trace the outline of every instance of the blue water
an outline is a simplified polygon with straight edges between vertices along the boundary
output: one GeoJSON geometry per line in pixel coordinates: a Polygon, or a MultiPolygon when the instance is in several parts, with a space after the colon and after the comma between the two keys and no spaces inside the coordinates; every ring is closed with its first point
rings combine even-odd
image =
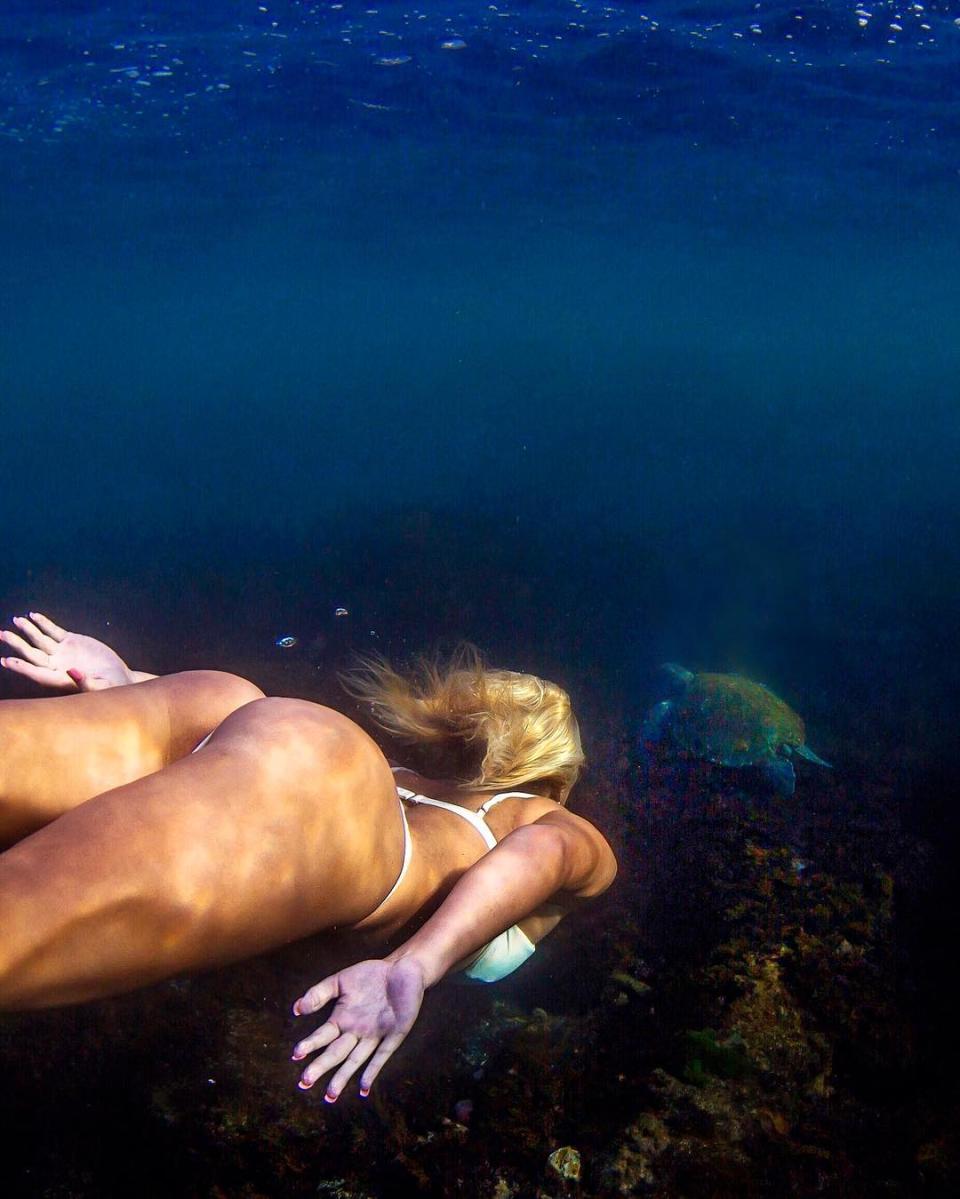
{"type": "Polygon", "coordinates": [[[960,157],[960,8],[955,4],[518,4],[513,5],[9,3],[0,15],[0,171],[2,175],[0,370],[5,600],[135,627],[137,597],[152,595],[170,634],[210,597],[195,580],[202,569],[222,580],[218,619],[249,629],[251,654],[364,593],[383,647],[394,652],[433,634],[470,636],[502,654],[559,662],[576,628],[568,670],[596,659],[626,690],[660,657],[758,672],[857,739],[891,736],[933,753],[954,710],[958,502],[956,381],[960,364],[956,205],[960,157]],[[452,612],[432,583],[454,563],[487,591],[484,613],[452,612]],[[406,520],[421,521],[416,597],[393,604],[384,576],[405,576],[406,520]],[[506,554],[530,585],[491,581],[487,548],[506,554]],[[334,587],[315,547],[341,544],[334,587]]]}
{"type": "Polygon", "coordinates": [[[960,566],[960,0],[924,3],[477,3],[3,0],[0,16],[0,614],[40,607],[65,624],[109,639],[141,670],[218,666],[245,671],[272,691],[329,697],[336,669],[359,647],[400,657],[468,636],[499,662],[564,680],[583,711],[588,755],[609,763],[658,692],[656,663],[748,672],[794,703],[848,794],[892,776],[905,818],[942,853],[941,925],[928,924],[931,962],[949,940],[950,856],[960,834],[955,806],[960,566]]]}

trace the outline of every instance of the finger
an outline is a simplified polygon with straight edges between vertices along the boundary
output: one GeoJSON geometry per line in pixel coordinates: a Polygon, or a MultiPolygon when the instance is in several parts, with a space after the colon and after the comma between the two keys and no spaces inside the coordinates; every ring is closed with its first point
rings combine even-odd
{"type": "Polygon", "coordinates": [[[360,1067],[370,1056],[377,1046],[379,1040],[375,1037],[369,1037],[361,1040],[350,1053],[342,1065],[328,1082],[325,1090],[324,1099],[331,1103],[335,1102],[350,1079],[360,1067]]]}
{"type": "Polygon", "coordinates": [[[339,984],[337,974],[323,980],[308,990],[305,994],[294,1002],[293,1011],[295,1015],[307,1014],[317,1011],[339,994],[339,984]]]}
{"type": "Polygon", "coordinates": [[[361,1095],[365,1097],[369,1092],[375,1080],[386,1063],[408,1034],[404,1032],[395,1032],[385,1037],[362,1073],[359,1085],[361,1095]]]}
{"type": "Polygon", "coordinates": [[[118,685],[109,679],[99,675],[89,675],[76,668],[69,668],[66,673],[80,691],[89,692],[103,690],[118,685]]]}
{"type": "Polygon", "coordinates": [[[80,679],[75,678],[73,672],[68,672],[77,684],[80,689],[84,691],[97,691],[111,688],[118,684],[109,679],[96,675],[83,675],[78,672],[75,673],[80,674],[80,679]]]}
{"type": "Polygon", "coordinates": [[[55,650],[57,644],[55,640],[44,633],[27,617],[19,616],[13,618],[13,622],[22,633],[39,649],[49,654],[55,650]]]}
{"type": "Polygon", "coordinates": [[[298,1085],[302,1089],[309,1089],[321,1076],[340,1064],[358,1043],[358,1039],[354,1033],[343,1033],[337,1037],[329,1047],[320,1056],[310,1063],[302,1073],[298,1085]]]}
{"type": "Polygon", "coordinates": [[[43,686],[50,688],[74,690],[74,684],[66,672],[58,671],[45,667],[32,665],[17,657],[0,658],[0,666],[12,672],[23,676],[43,686]]]}
{"type": "Polygon", "coordinates": [[[43,632],[54,640],[58,642],[62,641],[67,635],[67,631],[62,628],[43,614],[38,612],[30,612],[29,617],[43,632]]]}
{"type": "Polygon", "coordinates": [[[0,641],[14,649],[24,660],[37,666],[46,666],[49,655],[33,646],[16,633],[9,630],[1,630],[0,635],[0,641]]]}
{"type": "Polygon", "coordinates": [[[311,1053],[316,1051],[329,1044],[340,1035],[340,1029],[335,1023],[329,1021],[319,1027],[314,1033],[300,1041],[295,1045],[291,1060],[299,1060],[311,1053]]]}

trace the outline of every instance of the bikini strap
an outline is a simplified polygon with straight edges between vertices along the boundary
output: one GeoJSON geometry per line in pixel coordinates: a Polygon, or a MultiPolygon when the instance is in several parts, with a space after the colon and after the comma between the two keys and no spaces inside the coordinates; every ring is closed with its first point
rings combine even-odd
{"type": "Polygon", "coordinates": [[[535,794],[518,791],[511,791],[494,795],[477,810],[485,815],[491,808],[503,800],[511,798],[538,798],[535,794]]]}
{"type": "Polygon", "coordinates": [[[399,802],[399,806],[403,830],[403,838],[404,842],[403,855],[400,871],[393,885],[374,910],[353,926],[355,930],[361,929],[372,921],[388,903],[397,891],[407,874],[412,855],[412,842],[407,815],[403,803],[399,802]]]}

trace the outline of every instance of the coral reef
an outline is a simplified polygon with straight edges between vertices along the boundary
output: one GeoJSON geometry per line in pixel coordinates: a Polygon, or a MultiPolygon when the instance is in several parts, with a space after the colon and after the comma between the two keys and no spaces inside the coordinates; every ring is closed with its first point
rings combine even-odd
{"type": "Polygon", "coordinates": [[[7,1075],[19,1081],[2,1099],[5,1122],[19,1146],[8,1173],[7,1194],[78,1199],[124,1194],[256,1199],[305,1196],[372,1199],[389,1194],[487,1199],[642,1196],[684,1199],[748,1199],[792,1193],[860,1198],[953,1195],[960,1184],[960,1065],[951,1004],[921,976],[943,946],[928,928],[932,889],[931,846],[902,825],[896,782],[820,774],[787,803],[741,789],[742,780],[714,769],[674,771],[668,764],[631,765],[612,720],[600,739],[601,762],[585,804],[612,829],[622,864],[619,886],[582,917],[565,923],[541,946],[532,967],[494,989],[445,985],[432,994],[410,1039],[365,1103],[349,1093],[333,1108],[297,1090],[288,1051],[298,1034],[287,1003],[308,981],[336,966],[338,949],[306,942],[232,969],[76,1010],[3,1019],[0,1038],[7,1075]]]}

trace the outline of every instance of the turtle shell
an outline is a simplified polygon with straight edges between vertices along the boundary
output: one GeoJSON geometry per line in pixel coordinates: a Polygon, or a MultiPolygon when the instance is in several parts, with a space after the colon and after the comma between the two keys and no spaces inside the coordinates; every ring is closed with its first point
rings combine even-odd
{"type": "Polygon", "coordinates": [[[670,723],[670,735],[677,748],[691,755],[726,766],[748,766],[777,756],[782,748],[804,745],[805,733],[803,721],[789,706],[763,685],[737,675],[705,673],[694,675],[683,694],[673,702],[670,723]]]}

